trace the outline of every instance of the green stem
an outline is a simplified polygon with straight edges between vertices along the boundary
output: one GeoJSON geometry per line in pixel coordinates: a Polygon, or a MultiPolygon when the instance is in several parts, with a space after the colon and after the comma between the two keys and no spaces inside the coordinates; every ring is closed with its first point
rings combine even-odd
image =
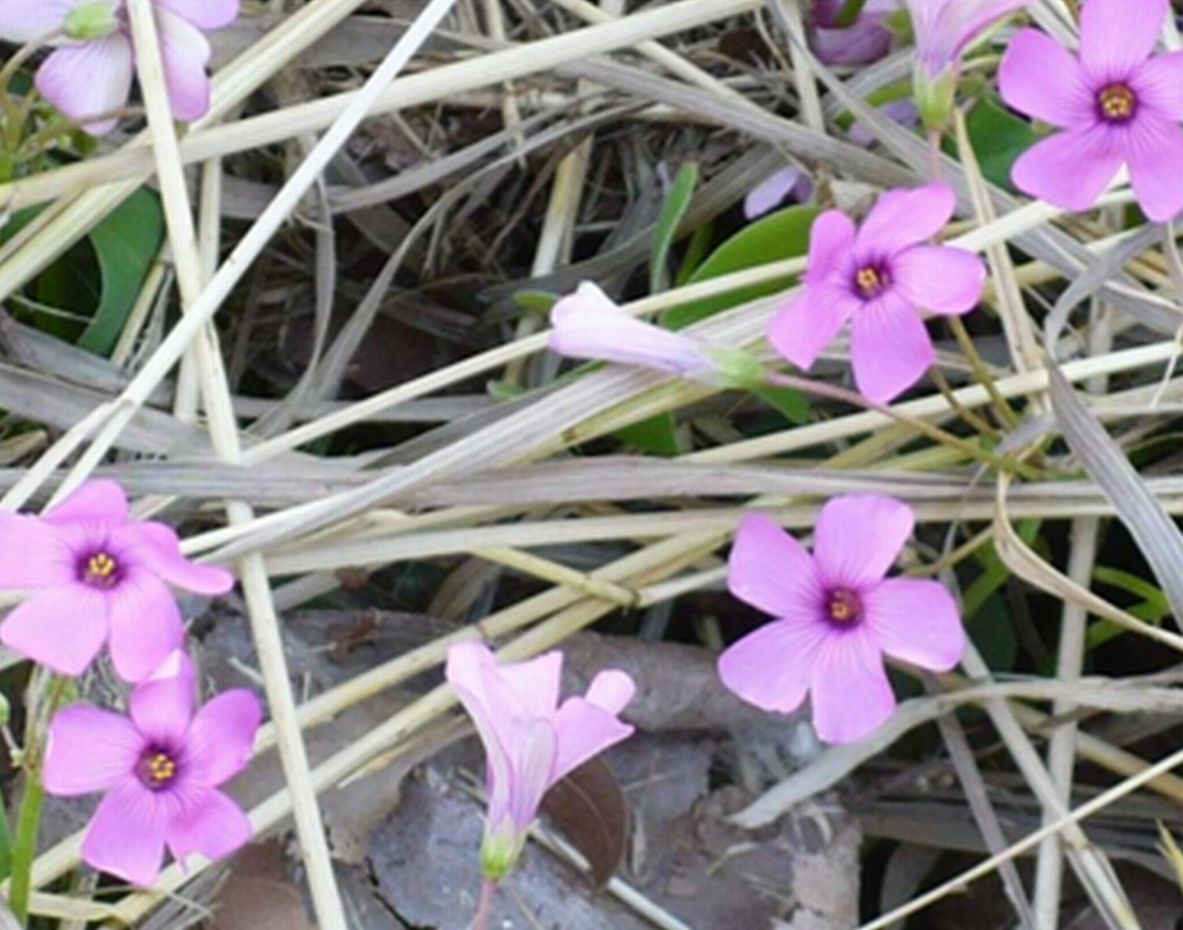
{"type": "MultiPolygon", "coordinates": [[[[9,904],[12,911],[22,925],[27,925],[32,884],[33,865],[36,857],[45,792],[42,777],[43,754],[50,721],[63,701],[72,683],[70,679],[54,676],[43,686],[44,702],[32,700],[22,761],[25,779],[25,787],[18,815],[15,841],[12,850],[12,869],[9,904]]],[[[40,682],[34,681],[29,690],[35,695],[40,682]]]]}
{"type": "Polygon", "coordinates": [[[1007,426],[1013,429],[1021,419],[998,389],[994,379],[984,361],[978,352],[971,336],[959,317],[951,316],[947,319],[951,329],[970,366],[976,380],[987,391],[999,415],[1007,426]]]}

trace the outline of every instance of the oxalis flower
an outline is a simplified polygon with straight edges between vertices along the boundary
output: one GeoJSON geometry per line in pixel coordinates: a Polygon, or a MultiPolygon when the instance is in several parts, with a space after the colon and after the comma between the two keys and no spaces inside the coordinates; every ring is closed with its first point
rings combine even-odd
{"type": "Polygon", "coordinates": [[[189,658],[176,651],[155,674],[133,689],[128,717],[85,706],[73,706],[60,711],[51,722],[43,781],[49,794],[75,797],[102,791],[105,795],[88,829],[81,850],[87,864],[139,886],[151,886],[159,874],[166,847],[179,862],[194,852],[210,859],[224,858],[248,842],[253,832],[245,813],[218,787],[246,768],[262,715],[258,699],[246,690],[226,691],[194,712],[194,673],[189,658]]]}
{"type": "Polygon", "coordinates": [[[868,0],[853,23],[847,26],[840,25],[839,20],[847,0],[816,0],[813,13],[813,25],[810,31],[810,44],[820,61],[832,65],[856,65],[872,63],[884,57],[891,50],[892,34],[885,21],[897,8],[897,0],[868,0]]]}
{"type": "Polygon", "coordinates": [[[965,636],[954,598],[936,581],[885,577],[912,531],[915,517],[905,504],[887,497],[863,495],[835,498],[825,505],[817,522],[813,555],[768,517],[753,514],[742,522],[729,561],[729,588],[737,598],[778,618],[726,649],[717,663],[723,683],[741,698],[765,710],[789,713],[811,698],[814,725],[820,738],[832,744],[860,741],[887,720],[897,704],[884,668],[884,655],[933,671],[947,671],[959,663],[965,649],[965,636]]]}
{"type": "Polygon", "coordinates": [[[488,648],[478,643],[460,643],[449,649],[445,675],[473,720],[486,753],[489,806],[481,859],[484,875],[495,882],[506,877],[516,864],[545,793],[557,782],[601,752],[632,735],[633,728],[616,719],[636,691],[629,675],[611,669],[595,677],[585,697],[572,697],[559,704],[562,655],[557,651],[517,664],[498,664],[488,648]]]}
{"type": "Polygon", "coordinates": [[[924,123],[930,130],[938,130],[944,127],[951,113],[964,54],[987,30],[1005,17],[1027,6],[1029,0],[903,0],[911,15],[916,45],[915,89],[917,105],[924,123]]]}
{"type": "Polygon", "coordinates": [[[1171,220],[1183,209],[1183,176],[1177,159],[1183,147],[1183,132],[1177,124],[1183,117],[1183,52],[1152,55],[1169,10],[1168,0],[1087,0],[1082,11],[1079,58],[1036,29],[1024,30],[1012,40],[1000,66],[1000,90],[1005,101],[1015,109],[1064,130],[1035,144],[1017,160],[1011,173],[1015,185],[1027,193],[1072,211],[1092,207],[1123,165],[1127,166],[1139,204],[1150,219],[1160,222],[1171,220]]]}
{"type": "MultiPolygon", "coordinates": [[[[128,103],[135,61],[125,0],[0,0],[0,38],[16,42],[50,41],[56,48],[37,71],[36,86],[43,96],[92,135],[101,135],[113,129],[117,121],[112,115],[128,103]]],[[[207,114],[210,101],[210,82],[206,69],[212,51],[203,32],[227,26],[239,16],[239,0],[153,0],[167,85],[174,115],[180,120],[193,121],[207,114]]]]}
{"type": "Polygon", "coordinates": [[[127,497],[116,482],[101,480],[87,483],[41,518],[0,512],[0,535],[9,556],[0,565],[0,590],[30,591],[30,596],[8,614],[0,628],[0,640],[14,650],[64,675],[80,675],[92,662],[109,638],[114,669],[127,681],[138,681],[150,674],[184,641],[181,613],[165,582],[196,593],[214,595],[226,593],[234,584],[233,576],[223,569],[191,563],[182,556],[175,531],[161,523],[130,521],[127,497]]]}
{"type": "Polygon", "coordinates": [[[763,380],[763,371],[759,363],[741,350],[708,344],[685,334],[674,332],[633,317],[616,304],[593,282],[582,282],[574,293],[560,299],[551,310],[552,330],[549,337],[551,351],[571,358],[608,361],[654,369],[688,379],[711,383],[746,387],[763,380]]]}
{"type": "Polygon", "coordinates": [[[892,190],[879,199],[859,230],[845,213],[831,210],[818,217],[813,226],[803,290],[772,320],[768,337],[778,351],[791,362],[806,371],[849,319],[852,323],[851,350],[855,381],[862,394],[874,403],[887,403],[912,386],[935,361],[935,350],[918,312],[920,308],[939,315],[961,315],[972,309],[979,302],[986,271],[979,257],[963,250],[923,244],[947,224],[955,208],[955,196],[948,186],[937,185],[911,190],[892,190]]]}

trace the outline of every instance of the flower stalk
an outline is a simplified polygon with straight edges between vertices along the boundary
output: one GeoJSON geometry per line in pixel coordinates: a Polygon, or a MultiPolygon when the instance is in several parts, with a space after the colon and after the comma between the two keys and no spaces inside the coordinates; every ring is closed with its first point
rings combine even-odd
{"type": "Polygon", "coordinates": [[[492,879],[485,879],[483,884],[477,912],[472,925],[472,930],[488,930],[493,901],[495,896],[497,885],[492,879]]]}

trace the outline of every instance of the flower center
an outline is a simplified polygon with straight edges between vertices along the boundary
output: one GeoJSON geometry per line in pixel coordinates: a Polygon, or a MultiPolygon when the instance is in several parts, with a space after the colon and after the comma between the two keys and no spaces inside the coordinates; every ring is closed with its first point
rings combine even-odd
{"type": "Polygon", "coordinates": [[[88,557],[83,570],[83,579],[86,583],[96,587],[111,588],[118,580],[119,565],[115,558],[105,552],[98,552],[88,557]]]}
{"type": "Polygon", "coordinates": [[[1137,108],[1137,99],[1130,87],[1121,83],[1115,83],[1102,89],[1098,96],[1098,103],[1102,117],[1106,120],[1112,122],[1126,122],[1134,116],[1137,108]]]}
{"type": "Polygon", "coordinates": [[[863,607],[860,597],[854,590],[847,588],[835,588],[828,592],[827,605],[827,616],[832,622],[840,624],[848,624],[856,622],[862,617],[863,607]]]}
{"type": "Polygon", "coordinates": [[[176,778],[178,771],[177,763],[168,752],[156,749],[144,754],[137,769],[137,775],[142,783],[151,790],[161,790],[176,778]]]}
{"type": "Polygon", "coordinates": [[[855,275],[855,285],[862,296],[869,299],[875,297],[888,287],[890,280],[888,275],[883,269],[872,266],[865,266],[858,269],[855,275]]]}

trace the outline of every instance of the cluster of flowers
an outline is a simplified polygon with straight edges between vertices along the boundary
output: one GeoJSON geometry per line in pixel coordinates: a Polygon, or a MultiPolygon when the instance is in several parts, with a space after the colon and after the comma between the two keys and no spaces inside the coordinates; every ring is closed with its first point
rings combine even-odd
{"type": "Polygon", "coordinates": [[[87,671],[107,642],[114,670],[132,686],[127,716],[79,704],[60,710],[51,722],[42,775],[47,792],[61,797],[105,793],[82,844],[83,858],[92,866],[140,886],[150,886],[159,874],[166,847],[179,862],[194,852],[213,860],[229,854],[249,841],[253,831],[245,814],[219,787],[246,768],[262,716],[260,701],[247,690],[230,690],[196,707],[197,675],[185,650],[182,617],[169,585],[205,595],[225,594],[234,584],[233,576],[223,569],[195,564],[183,557],[175,531],[162,523],[131,520],[126,495],[114,481],[91,481],[42,516],[0,513],[0,537],[14,555],[0,567],[0,589],[28,594],[0,625],[0,637],[7,646],[60,674],[75,677],[87,671]]]}

